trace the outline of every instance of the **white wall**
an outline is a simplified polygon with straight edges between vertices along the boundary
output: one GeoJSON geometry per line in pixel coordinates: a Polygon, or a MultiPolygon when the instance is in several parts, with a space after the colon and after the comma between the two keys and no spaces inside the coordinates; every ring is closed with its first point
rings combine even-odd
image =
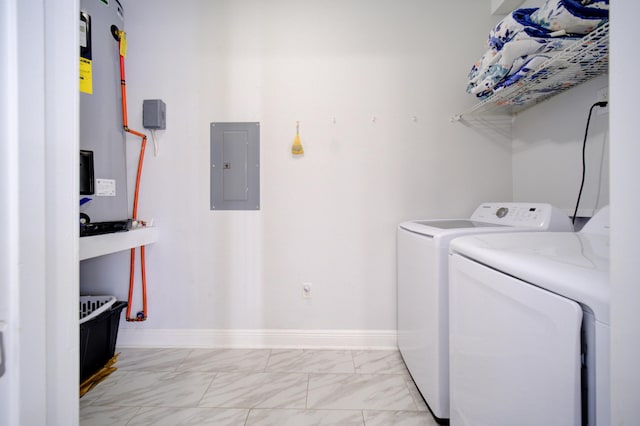
{"type": "Polygon", "coordinates": [[[638,402],[637,391],[640,384],[640,370],[637,363],[640,358],[640,322],[637,317],[640,294],[638,259],[640,259],[640,222],[637,215],[640,210],[640,190],[638,192],[640,147],[637,134],[637,103],[640,96],[640,89],[634,84],[640,62],[637,55],[631,54],[637,47],[637,40],[629,36],[637,27],[637,18],[640,14],[640,3],[632,1],[618,1],[612,9],[611,52],[611,243],[611,271],[612,293],[611,308],[612,346],[611,353],[612,426],[635,424],[640,417],[640,406],[638,402]]]}
{"type": "Polygon", "coordinates": [[[5,226],[2,237],[0,287],[0,327],[3,334],[3,363],[7,370],[0,380],[0,423],[7,426],[28,425],[78,425],[79,342],[78,323],[78,199],[77,195],[78,173],[78,2],[74,0],[60,1],[11,0],[3,2],[0,11],[2,25],[0,51],[3,61],[3,70],[0,74],[2,145],[0,197],[2,205],[0,216],[5,226]]]}
{"type": "MultiPolygon", "coordinates": [[[[0,57],[4,66],[0,68],[0,129],[3,142],[0,146],[0,195],[0,222],[5,223],[16,223],[20,215],[19,204],[18,169],[17,165],[19,156],[18,119],[17,111],[18,101],[17,78],[18,74],[17,56],[18,44],[17,6],[15,2],[2,2],[0,6],[0,57]]],[[[20,296],[18,251],[20,246],[20,234],[16,227],[8,227],[0,242],[0,346],[1,365],[0,370],[0,424],[14,425],[20,422],[20,394],[21,370],[6,361],[20,358],[20,341],[18,331],[19,323],[17,314],[20,296]]]]}
{"type": "MultiPolygon", "coordinates": [[[[573,214],[581,182],[582,164],[582,146],[589,109],[597,100],[597,91],[602,88],[608,88],[608,76],[604,75],[596,78],[520,113],[515,117],[513,127],[513,188],[515,201],[548,202],[564,210],[569,214],[573,214]]],[[[578,216],[591,216],[595,210],[609,203],[609,115],[606,109],[595,107],[592,113],[586,147],[586,167],[587,171],[578,216]]]]}
{"type": "MultiPolygon", "coordinates": [[[[129,50],[127,68],[131,127],[141,126],[142,99],[161,98],[167,103],[167,130],[158,132],[161,153],[156,159],[147,151],[139,210],[142,218],[153,218],[161,231],[161,241],[147,248],[150,314],[147,323],[123,325],[127,328],[160,329],[295,329],[395,330],[395,226],[410,218],[467,215],[481,201],[511,198],[511,143],[488,141],[471,129],[448,122],[449,117],[475,102],[465,93],[466,75],[473,61],[482,54],[488,28],[495,22],[485,2],[467,2],[464,9],[448,2],[351,0],[347,1],[157,1],[146,0],[125,3],[129,50]],[[213,212],[209,210],[209,123],[216,121],[261,121],[262,199],[260,212],[213,212]],[[305,156],[292,159],[290,149],[298,119],[305,156]],[[301,298],[301,282],[313,282],[313,299],[301,298]]],[[[126,267],[118,264],[118,283],[108,282],[114,277],[110,262],[126,264],[126,254],[85,262],[82,282],[85,288],[106,290],[126,298],[126,267]]],[[[134,173],[138,142],[132,138],[129,143],[130,175],[134,173]]]]}
{"type": "MultiPolygon", "coordinates": [[[[607,75],[598,77],[520,113],[514,119],[512,128],[513,148],[513,193],[514,201],[548,202],[564,210],[569,214],[573,214],[581,181],[582,165],[581,152],[588,112],[592,104],[597,101],[597,91],[608,86],[609,77],[607,75]]],[[[586,155],[587,173],[578,216],[590,216],[599,208],[609,203],[609,115],[596,107],[593,112],[587,144],[586,155]]],[[[526,0],[521,7],[528,8],[542,6],[544,2],[540,0],[526,0]]]]}

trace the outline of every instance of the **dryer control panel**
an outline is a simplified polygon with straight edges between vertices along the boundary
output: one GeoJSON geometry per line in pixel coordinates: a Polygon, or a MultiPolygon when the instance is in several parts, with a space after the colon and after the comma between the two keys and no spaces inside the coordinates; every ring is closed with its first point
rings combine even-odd
{"type": "Polygon", "coordinates": [[[561,210],[549,204],[543,203],[525,203],[497,202],[495,203],[483,203],[476,209],[471,217],[472,221],[488,223],[507,226],[528,227],[552,231],[574,231],[570,218],[561,210]]]}

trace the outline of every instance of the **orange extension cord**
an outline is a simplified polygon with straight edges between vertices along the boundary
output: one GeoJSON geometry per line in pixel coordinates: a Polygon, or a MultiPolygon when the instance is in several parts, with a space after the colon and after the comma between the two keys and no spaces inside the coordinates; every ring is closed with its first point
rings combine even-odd
{"type": "MultiPolygon", "coordinates": [[[[141,145],[138,164],[133,204],[132,219],[137,220],[137,213],[141,175],[147,139],[146,135],[140,132],[128,128],[126,88],[124,58],[122,47],[122,38],[123,32],[120,32],[118,38],[121,86],[123,128],[125,132],[132,134],[141,138],[141,145]]],[[[126,313],[126,321],[145,321],[147,318],[147,302],[146,279],[145,256],[145,246],[140,246],[143,310],[134,317],[131,317],[131,304],[133,293],[135,279],[135,256],[136,248],[132,248],[130,253],[130,277],[129,284],[128,303],[126,313]]]]}

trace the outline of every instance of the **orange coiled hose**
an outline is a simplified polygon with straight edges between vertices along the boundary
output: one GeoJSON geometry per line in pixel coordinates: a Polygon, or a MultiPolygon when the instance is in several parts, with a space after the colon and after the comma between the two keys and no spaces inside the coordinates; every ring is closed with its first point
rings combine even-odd
{"type": "MultiPolygon", "coordinates": [[[[126,132],[132,134],[141,138],[141,145],[138,164],[133,204],[132,219],[137,219],[137,214],[140,184],[145,150],[146,148],[147,136],[140,132],[133,130],[128,127],[125,71],[124,60],[124,56],[121,48],[123,32],[119,32],[118,41],[121,85],[123,130],[126,132]]],[[[145,255],[145,247],[141,245],[140,249],[143,311],[134,317],[131,317],[131,303],[133,295],[135,276],[135,259],[136,247],[132,248],[130,254],[130,273],[128,299],[128,304],[126,312],[126,321],[143,321],[147,319],[147,297],[146,278],[145,255]]]]}

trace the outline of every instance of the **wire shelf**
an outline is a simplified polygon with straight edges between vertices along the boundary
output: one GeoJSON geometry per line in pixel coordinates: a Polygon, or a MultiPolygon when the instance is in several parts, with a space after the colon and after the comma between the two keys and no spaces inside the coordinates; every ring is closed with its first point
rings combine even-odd
{"type": "Polygon", "coordinates": [[[480,102],[467,111],[452,117],[453,121],[485,115],[513,115],[547,99],[595,77],[608,73],[609,65],[609,23],[607,22],[553,57],[546,61],[537,69],[513,85],[497,91],[489,97],[480,102]]]}

